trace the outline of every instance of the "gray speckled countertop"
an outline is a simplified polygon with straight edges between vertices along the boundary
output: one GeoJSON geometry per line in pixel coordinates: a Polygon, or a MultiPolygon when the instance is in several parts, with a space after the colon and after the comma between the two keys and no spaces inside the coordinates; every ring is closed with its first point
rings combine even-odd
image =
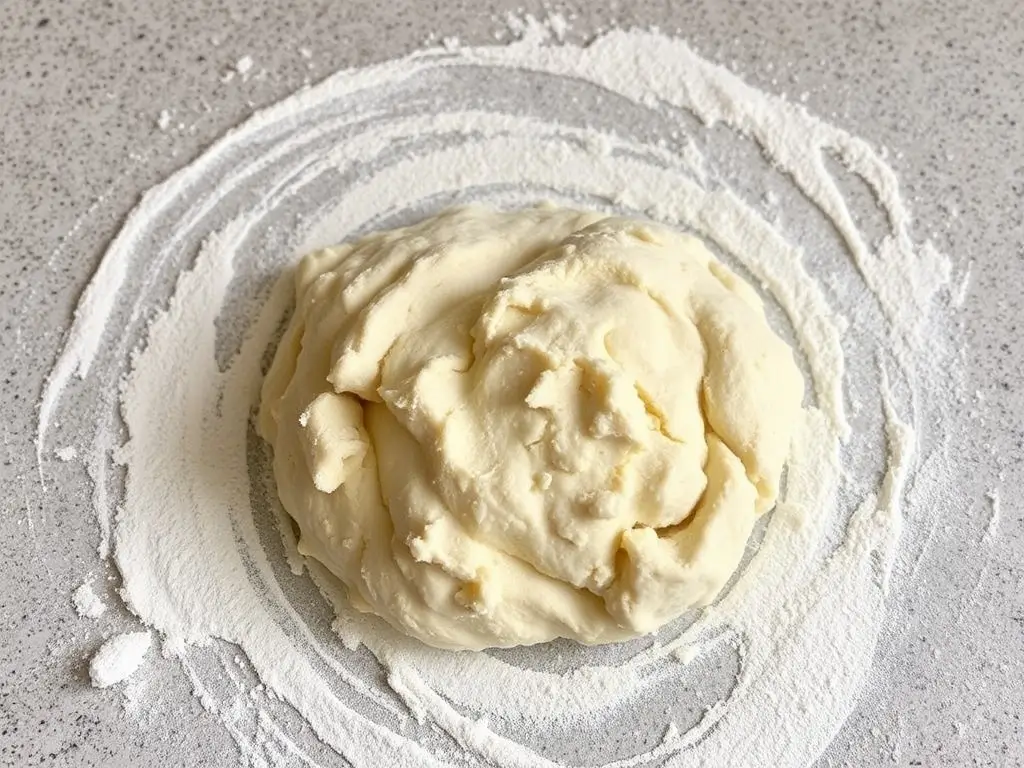
{"type": "MultiPolygon", "coordinates": [[[[493,42],[508,3],[353,2],[99,3],[84,4],[45,0],[0,8],[0,276],[3,510],[0,525],[0,765],[233,765],[238,755],[228,735],[191,695],[184,677],[152,700],[145,727],[123,717],[120,692],[89,687],[87,661],[106,635],[132,625],[128,613],[114,606],[97,622],[76,615],[69,596],[88,574],[106,576],[95,557],[97,537],[84,474],[41,493],[34,454],[35,406],[77,299],[111,237],[142,191],[185,164],[213,139],[254,111],[339,68],[382,60],[416,49],[429,37],[454,35],[467,44],[493,42]],[[255,61],[252,77],[223,82],[221,76],[244,55],[255,61]],[[162,109],[170,119],[165,131],[157,126],[162,109]]],[[[697,0],[685,3],[547,4],[571,18],[570,38],[583,39],[610,25],[653,26],[682,35],[704,55],[730,66],[763,90],[806,94],[809,109],[889,150],[917,218],[917,234],[931,239],[953,259],[957,275],[974,263],[962,317],[973,429],[955,447],[967,504],[954,519],[939,522],[915,581],[903,595],[905,623],[879,652],[873,676],[887,681],[862,699],[823,764],[956,766],[1024,764],[1024,425],[1024,333],[1024,66],[1024,28],[1018,0],[988,2],[762,2],[697,0]],[[991,512],[986,493],[997,489],[1003,507],[998,533],[989,546],[976,546],[991,512]]],[[[541,5],[529,1],[522,9],[542,15],[541,5]]]]}

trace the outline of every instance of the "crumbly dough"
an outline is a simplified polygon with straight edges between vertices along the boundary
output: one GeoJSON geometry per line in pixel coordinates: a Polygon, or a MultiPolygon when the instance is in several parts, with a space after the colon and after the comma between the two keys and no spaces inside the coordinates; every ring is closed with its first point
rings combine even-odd
{"type": "Polygon", "coordinates": [[[274,447],[274,469],[282,502],[301,530],[300,551],[320,561],[344,583],[355,606],[436,647],[469,649],[537,643],[561,636],[589,643],[618,641],[651,631],[687,610],[710,603],[736,569],[757,516],[773,506],[803,394],[803,381],[789,347],[771,331],[756,292],[712,255],[697,238],[642,221],[547,207],[507,213],[467,206],[414,225],[309,254],[296,271],[297,308],[263,385],[260,431],[274,447]]]}

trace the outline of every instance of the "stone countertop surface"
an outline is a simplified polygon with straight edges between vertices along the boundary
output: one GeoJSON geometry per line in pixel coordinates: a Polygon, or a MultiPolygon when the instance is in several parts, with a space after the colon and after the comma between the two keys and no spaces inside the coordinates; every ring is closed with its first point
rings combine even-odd
{"type": "Polygon", "coordinates": [[[36,404],[77,300],[109,241],[144,189],[163,179],[251,113],[340,68],[391,59],[449,35],[466,44],[493,43],[509,11],[561,13],[570,20],[569,40],[584,40],[611,26],[652,26],[683,37],[704,56],[729,66],[764,91],[803,94],[809,110],[889,151],[916,218],[915,235],[929,238],[953,260],[955,280],[970,271],[962,322],[971,432],[954,437],[955,460],[967,502],[954,518],[939,522],[909,593],[905,622],[877,656],[873,675],[889,682],[861,699],[822,765],[1024,766],[1024,386],[1024,26],[1018,0],[923,2],[836,0],[823,4],[796,0],[578,3],[430,2],[272,2],[86,3],[40,0],[0,7],[0,283],[3,513],[0,522],[0,765],[209,765],[238,763],[236,746],[193,696],[183,675],[154,704],[145,728],[123,716],[121,693],[88,686],[87,660],[106,636],[134,625],[128,612],[112,605],[99,621],[80,618],[70,595],[87,577],[107,574],[97,560],[92,504],[78,486],[41,489],[34,447],[36,404]],[[998,530],[984,546],[978,545],[992,512],[991,493],[1000,499],[998,530]],[[223,78],[246,55],[254,61],[250,77],[223,78]]]}

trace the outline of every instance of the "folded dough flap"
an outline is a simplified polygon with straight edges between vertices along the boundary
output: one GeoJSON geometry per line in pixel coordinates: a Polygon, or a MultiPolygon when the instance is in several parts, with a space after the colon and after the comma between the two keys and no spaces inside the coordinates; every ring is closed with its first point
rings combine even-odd
{"type": "Polygon", "coordinates": [[[363,427],[363,411],[358,399],[350,395],[341,395],[331,392],[323,392],[314,399],[299,418],[302,435],[301,441],[308,469],[316,488],[323,493],[333,493],[345,480],[353,466],[359,466],[367,452],[369,439],[363,427]]]}
{"type": "Polygon", "coordinates": [[[606,608],[619,624],[640,632],[647,632],[689,609],[707,605],[714,599],[738,566],[756,518],[757,491],[746,475],[741,461],[714,435],[709,435],[707,468],[708,483],[703,499],[685,524],[660,532],[653,528],[642,526],[623,532],[617,563],[617,578],[605,596],[606,608]]]}

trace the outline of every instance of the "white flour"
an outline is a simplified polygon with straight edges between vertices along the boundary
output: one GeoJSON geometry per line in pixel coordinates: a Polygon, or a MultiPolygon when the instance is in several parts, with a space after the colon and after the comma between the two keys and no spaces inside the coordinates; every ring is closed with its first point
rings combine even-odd
{"type": "Polygon", "coordinates": [[[151,636],[149,632],[135,632],[117,635],[106,641],[92,658],[89,668],[90,676],[93,685],[98,688],[107,688],[129,678],[138,669],[151,645],[151,636]]]}
{"type": "Polygon", "coordinates": [[[77,450],[72,446],[68,446],[54,450],[54,455],[60,460],[66,462],[73,461],[77,456],[77,450]]]}
{"type": "Polygon", "coordinates": [[[990,507],[989,518],[984,531],[984,538],[989,541],[996,536],[1001,514],[1001,499],[998,490],[990,490],[985,495],[990,507]]]}
{"type": "Polygon", "coordinates": [[[77,613],[84,618],[90,618],[94,619],[99,617],[105,612],[106,606],[93,589],[91,582],[87,581],[74,591],[72,601],[77,613]]]}
{"type": "Polygon", "coordinates": [[[911,540],[932,510],[900,508],[921,447],[937,457],[930,429],[953,392],[942,333],[927,323],[936,296],[948,302],[949,263],[929,245],[914,242],[893,171],[869,145],[700,58],[682,42],[652,33],[613,31],[585,48],[555,45],[530,24],[522,41],[505,47],[438,49],[361,70],[343,72],[256,115],[143,200],[109,250],[86,293],[41,403],[39,452],[59,411],[91,396],[99,405],[95,434],[83,436],[101,531],[110,534],[129,609],[162,634],[205,704],[221,718],[250,762],[260,765],[314,758],[325,743],[357,766],[440,766],[465,758],[501,766],[640,765],[667,758],[672,765],[803,766],[820,756],[857,703],[882,628],[891,574],[906,569],[900,539],[911,540]],[[264,360],[288,307],[289,282],[273,280],[290,260],[306,250],[472,198],[506,206],[540,199],[650,216],[699,233],[762,288],[775,326],[800,350],[811,393],[782,499],[742,572],[715,606],[646,640],[593,650],[565,644],[497,653],[448,653],[425,648],[350,610],[331,577],[314,563],[304,564],[320,591],[311,590],[288,523],[275,502],[263,446],[249,427],[264,360]],[[870,188],[882,212],[854,209],[851,180],[870,188]],[[125,375],[120,411],[131,440],[118,449],[115,390],[125,375]],[[308,724],[320,742],[285,724],[296,717],[308,724]],[[237,651],[213,638],[240,646],[253,670],[232,661],[237,651]],[[107,451],[128,469],[123,488],[107,451]]]}

